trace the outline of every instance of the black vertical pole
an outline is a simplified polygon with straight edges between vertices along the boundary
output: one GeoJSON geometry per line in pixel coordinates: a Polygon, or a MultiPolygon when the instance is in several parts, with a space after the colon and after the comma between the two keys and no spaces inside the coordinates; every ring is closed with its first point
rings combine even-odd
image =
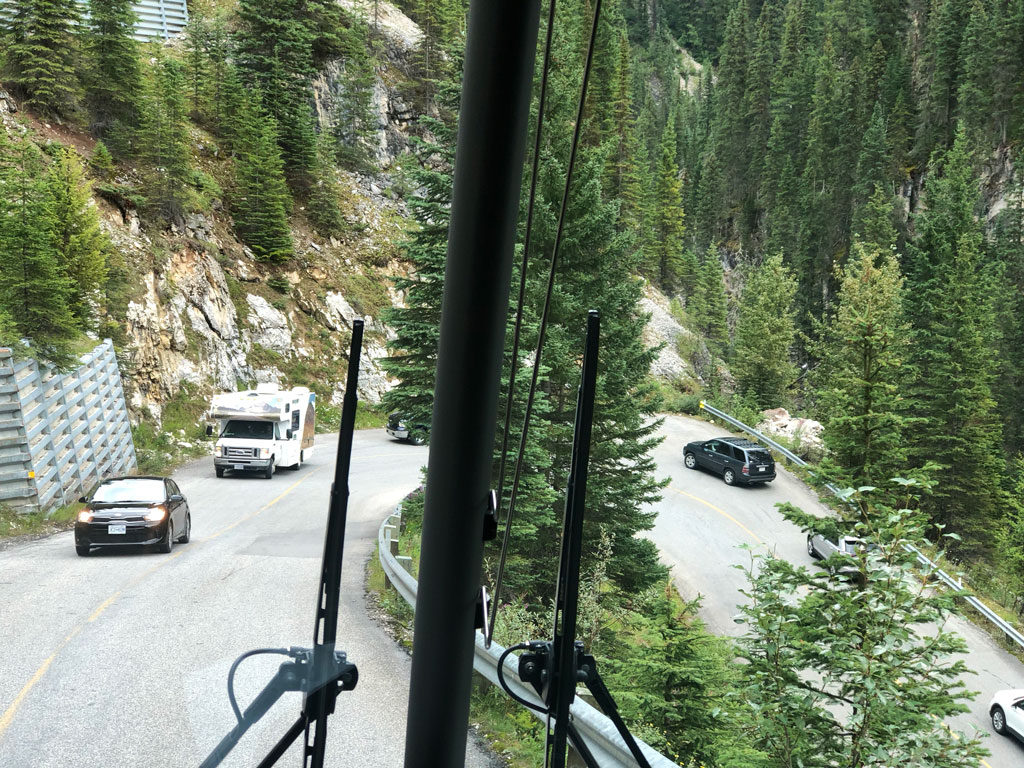
{"type": "Polygon", "coordinates": [[[575,645],[583,529],[597,372],[600,320],[597,310],[589,310],[587,320],[586,342],[575,419],[574,437],[563,527],[560,563],[556,592],[553,638],[554,674],[552,695],[546,698],[555,721],[553,738],[547,738],[545,764],[554,768],[565,768],[570,705],[575,697],[576,683],[575,645]]]}
{"type": "Polygon", "coordinates": [[[472,0],[469,12],[451,218],[431,432],[405,753],[405,768],[463,766],[465,757],[474,639],[474,617],[481,572],[483,524],[491,476],[494,433],[511,270],[539,17],[539,0],[519,2],[472,0]]]}

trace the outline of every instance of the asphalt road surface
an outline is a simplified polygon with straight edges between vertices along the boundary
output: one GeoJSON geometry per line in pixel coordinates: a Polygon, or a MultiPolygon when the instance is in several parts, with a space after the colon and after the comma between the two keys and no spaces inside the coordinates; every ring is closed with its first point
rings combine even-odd
{"type": "MultiPolygon", "coordinates": [[[[647,535],[658,544],[664,562],[672,567],[675,584],[687,598],[703,596],[701,614],[712,633],[739,637],[746,628],[734,622],[747,580],[743,571],[732,566],[750,566],[752,553],[770,551],[797,564],[812,564],[805,548],[805,534],[781,517],[774,505],[788,500],[808,512],[827,514],[812,491],[780,466],[776,480],[760,487],[726,486],[720,477],[701,470],[687,470],[682,463],[683,446],[688,442],[713,438],[729,433],[705,421],[669,415],[661,432],[666,438],[655,451],[659,477],[671,479],[658,506],[657,526],[647,535]]],[[[1024,764],[1024,745],[993,733],[986,708],[994,691],[1006,688],[1024,688],[1024,666],[981,629],[965,620],[954,617],[947,626],[963,635],[970,649],[965,663],[977,673],[966,680],[970,689],[979,691],[971,712],[950,721],[950,725],[968,734],[976,730],[991,737],[983,741],[992,754],[983,764],[992,768],[1018,768],[1024,764]]]]}
{"type": "MultiPolygon", "coordinates": [[[[77,557],[70,532],[0,551],[0,768],[181,768],[198,765],[235,723],[226,694],[226,674],[237,654],[256,647],[310,646],[336,438],[318,435],[315,453],[299,471],[280,470],[270,481],[253,476],[215,478],[210,457],[192,463],[174,475],[190,503],[193,518],[192,543],[177,546],[170,555],[122,551],[77,557]]],[[[329,725],[328,766],[399,766],[403,763],[410,658],[368,615],[364,595],[364,565],[373,551],[380,522],[406,493],[417,486],[428,450],[392,441],[381,429],[357,432],[354,443],[338,644],[359,667],[358,688],[342,694],[329,725]]],[[[248,733],[223,766],[254,766],[299,714],[301,696],[290,692],[248,733]]],[[[263,655],[243,662],[236,679],[236,695],[244,709],[285,658],[263,655]]],[[[466,765],[489,766],[495,760],[470,738],[466,765]]],[[[277,763],[286,767],[302,764],[299,743],[277,763]]]]}
{"type": "MultiPolygon", "coordinates": [[[[193,515],[193,541],[168,555],[127,552],[77,558],[69,532],[0,551],[0,768],[196,766],[234,724],[225,689],[227,669],[238,654],[251,648],[310,644],[335,440],[320,435],[315,455],[298,471],[281,470],[271,481],[253,477],[215,479],[210,458],[195,461],[174,475],[189,499],[193,515]]],[[[702,614],[712,632],[736,636],[744,629],[733,621],[746,576],[732,565],[750,563],[750,551],[770,550],[797,563],[809,563],[802,533],[781,518],[774,504],[788,500],[808,510],[821,509],[812,493],[784,470],[768,487],[726,487],[719,477],[682,467],[682,445],[725,433],[704,421],[669,416],[662,431],[666,438],[655,454],[661,476],[671,478],[652,533],[683,594],[704,596],[702,614]]],[[[390,441],[381,429],[356,433],[338,644],[360,668],[359,687],[341,695],[330,723],[329,766],[401,766],[410,659],[367,614],[362,578],[382,518],[418,481],[428,450],[390,441]]],[[[986,705],[993,690],[1024,686],[1024,667],[975,626],[954,620],[970,646],[971,687],[981,692],[971,713],[951,722],[956,728],[990,733],[986,705]]],[[[246,736],[224,766],[253,766],[298,714],[299,694],[289,694],[246,736]]],[[[243,708],[273,674],[280,658],[258,657],[244,662],[237,677],[236,693],[243,708]]],[[[1024,766],[1024,747],[995,735],[988,739],[990,768],[1024,766]]],[[[495,761],[470,738],[466,765],[491,766],[495,761]]],[[[300,751],[294,748],[279,765],[298,765],[300,751]]]]}

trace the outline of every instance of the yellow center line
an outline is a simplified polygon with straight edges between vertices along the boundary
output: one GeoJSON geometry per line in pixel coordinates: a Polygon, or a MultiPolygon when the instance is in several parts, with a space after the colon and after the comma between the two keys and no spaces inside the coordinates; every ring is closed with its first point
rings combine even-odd
{"type": "Polygon", "coordinates": [[[669,489],[681,495],[685,496],[706,506],[732,522],[746,533],[757,543],[763,545],[764,543],[753,531],[726,511],[707,501],[697,496],[670,485],[669,489]]]}
{"type": "MultiPolygon", "coordinates": [[[[31,690],[45,674],[56,657],[81,630],[88,623],[95,622],[126,590],[134,587],[157,570],[178,557],[186,553],[186,550],[179,550],[168,557],[162,558],[160,562],[134,579],[125,587],[115,592],[98,606],[85,621],[77,625],[64,639],[35,672],[0,718],[0,740],[9,727],[20,706],[31,690]]],[[[197,543],[204,543],[212,540],[242,523],[253,518],[273,506],[316,472],[312,469],[301,478],[292,484],[276,497],[263,506],[197,543]]]]}

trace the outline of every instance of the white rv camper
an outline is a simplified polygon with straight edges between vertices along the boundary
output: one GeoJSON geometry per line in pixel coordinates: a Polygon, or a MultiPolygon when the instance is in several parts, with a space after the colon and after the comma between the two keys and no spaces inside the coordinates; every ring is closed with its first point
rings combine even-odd
{"type": "MultiPolygon", "coordinates": [[[[223,477],[225,472],[255,471],[270,479],[278,466],[296,469],[312,454],[315,426],[315,394],[303,387],[281,391],[276,384],[259,384],[255,390],[214,395],[208,416],[218,422],[217,439],[214,450],[214,464],[217,477],[223,477]]],[[[208,433],[212,435],[213,427],[208,427],[208,433]]]]}

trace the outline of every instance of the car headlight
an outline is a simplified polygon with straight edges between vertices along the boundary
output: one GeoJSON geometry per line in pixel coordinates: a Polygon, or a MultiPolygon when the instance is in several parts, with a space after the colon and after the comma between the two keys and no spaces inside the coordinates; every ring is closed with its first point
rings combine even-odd
{"type": "Polygon", "coordinates": [[[214,449],[214,456],[217,457],[221,457],[222,455],[222,446],[220,445],[216,445],[214,449]]]}
{"type": "Polygon", "coordinates": [[[92,510],[84,509],[79,511],[77,518],[79,522],[86,523],[91,522],[94,515],[92,510]]]}
{"type": "Polygon", "coordinates": [[[151,522],[158,522],[163,520],[167,514],[167,510],[162,506],[157,506],[149,510],[144,516],[144,520],[151,522]]]}
{"type": "Polygon", "coordinates": [[[261,448],[260,450],[260,454],[261,458],[269,458],[271,454],[269,448],[261,448]]]}

